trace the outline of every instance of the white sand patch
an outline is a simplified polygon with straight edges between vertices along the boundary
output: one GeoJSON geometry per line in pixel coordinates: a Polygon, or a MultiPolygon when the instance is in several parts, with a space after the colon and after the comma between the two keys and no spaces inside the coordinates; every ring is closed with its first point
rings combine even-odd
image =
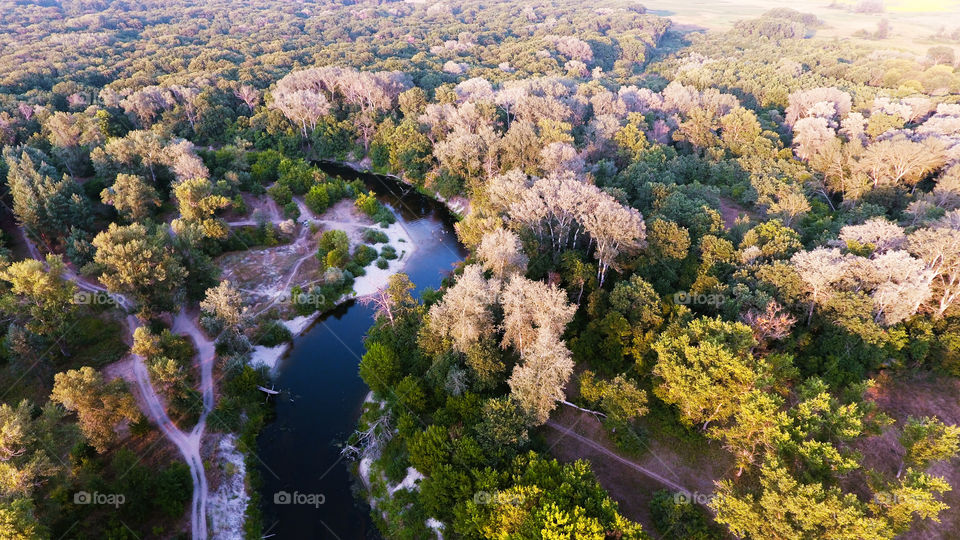
{"type": "Polygon", "coordinates": [[[255,346],[250,359],[250,365],[255,366],[263,365],[267,367],[272,371],[275,369],[278,362],[290,347],[291,343],[286,343],[273,347],[255,346]]]}
{"type": "Polygon", "coordinates": [[[370,470],[372,463],[372,459],[369,457],[363,457],[360,462],[358,466],[358,472],[360,476],[362,481],[367,489],[371,488],[370,487],[370,482],[369,478],[370,470]]]}
{"type": "Polygon", "coordinates": [[[413,467],[408,467],[406,477],[401,482],[394,486],[388,488],[388,492],[392,495],[397,491],[402,489],[417,490],[419,481],[423,479],[425,476],[413,467]]]}
{"type": "MultiPolygon", "coordinates": [[[[273,372],[276,368],[279,361],[291,347],[292,343],[285,343],[273,347],[259,346],[255,346],[251,355],[250,365],[255,366],[264,365],[273,372]]],[[[297,317],[291,320],[280,321],[291,333],[294,338],[300,335],[320,316],[319,312],[314,314],[297,317]]]]}
{"type": "Polygon", "coordinates": [[[244,537],[243,527],[245,519],[245,512],[250,498],[245,488],[246,472],[243,456],[236,448],[236,434],[225,435],[220,441],[217,450],[217,456],[223,480],[215,492],[210,494],[208,502],[208,514],[211,526],[211,534],[213,539],[231,540],[238,540],[244,537]]]}
{"type": "MultiPolygon", "coordinates": [[[[385,229],[377,228],[388,236],[390,245],[395,248],[398,258],[388,261],[388,267],[384,269],[377,267],[375,263],[365,267],[366,274],[355,279],[353,287],[357,297],[363,297],[372,294],[382,287],[386,286],[391,275],[400,272],[415,249],[415,245],[411,235],[402,222],[399,220],[385,229]]],[[[383,244],[378,244],[377,248],[382,248],[383,244]]]]}
{"type": "Polygon", "coordinates": [[[282,323],[291,333],[294,337],[298,336],[318,318],[319,313],[315,313],[310,315],[299,316],[291,320],[285,321],[282,323]]]}
{"type": "Polygon", "coordinates": [[[427,519],[425,523],[427,527],[433,530],[439,540],[442,540],[443,538],[442,532],[445,528],[443,523],[436,519],[431,517],[427,519]]]}

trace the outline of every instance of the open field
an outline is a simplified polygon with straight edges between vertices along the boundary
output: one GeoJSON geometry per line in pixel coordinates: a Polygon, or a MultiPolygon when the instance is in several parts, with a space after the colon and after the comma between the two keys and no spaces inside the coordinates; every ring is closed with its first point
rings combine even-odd
{"type": "Polygon", "coordinates": [[[675,28],[684,31],[729,30],[737,20],[756,17],[773,8],[789,7],[805,13],[812,13],[826,23],[816,31],[816,37],[833,38],[848,38],[860,43],[867,43],[877,46],[903,49],[923,55],[930,46],[938,44],[930,38],[943,26],[950,28],[960,25],[960,2],[945,0],[904,1],[885,2],[886,10],[882,13],[855,13],[848,9],[829,7],[835,2],[824,0],[791,4],[766,0],[682,0],[678,1],[652,0],[643,3],[654,14],[670,18],[675,23],[675,28]],[[853,34],[859,30],[873,31],[884,17],[891,24],[891,37],[883,41],[854,38],[853,34]]]}

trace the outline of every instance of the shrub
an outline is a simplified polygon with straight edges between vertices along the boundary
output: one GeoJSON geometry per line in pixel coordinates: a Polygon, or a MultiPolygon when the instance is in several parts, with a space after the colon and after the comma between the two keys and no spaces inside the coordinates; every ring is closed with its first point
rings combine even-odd
{"type": "Polygon", "coordinates": [[[384,233],[375,229],[365,229],[363,232],[363,241],[370,244],[385,243],[389,241],[389,237],[384,233]]]}
{"type": "Polygon", "coordinates": [[[382,258],[390,260],[396,259],[398,256],[394,247],[389,245],[385,245],[381,250],[380,254],[382,258]]]}
{"type": "Polygon", "coordinates": [[[268,189],[268,193],[271,197],[278,205],[283,206],[289,204],[292,200],[293,193],[287,185],[279,183],[276,183],[268,189]]]}
{"type": "Polygon", "coordinates": [[[380,208],[380,204],[372,192],[365,193],[361,192],[356,195],[355,203],[356,207],[368,216],[372,218],[376,215],[380,208]]]}
{"type": "Polygon", "coordinates": [[[305,196],[304,200],[309,209],[317,214],[321,214],[327,210],[331,203],[331,198],[326,184],[319,184],[311,187],[305,196]]]}
{"type": "Polygon", "coordinates": [[[296,219],[300,217],[300,211],[299,206],[294,202],[292,201],[287,204],[283,206],[284,216],[289,219],[296,219]]]}
{"type": "Polygon", "coordinates": [[[258,184],[270,184],[276,181],[278,177],[278,166],[283,157],[281,153],[273,149],[255,153],[250,153],[247,158],[251,160],[251,180],[258,184]]]}
{"type": "Polygon", "coordinates": [[[341,248],[336,248],[326,253],[324,260],[327,267],[344,268],[350,261],[350,257],[349,252],[341,248]]]}
{"type": "Polygon", "coordinates": [[[353,261],[362,268],[368,265],[378,258],[377,251],[373,248],[364,244],[360,244],[355,247],[353,254],[353,261]]]}
{"type": "Polygon", "coordinates": [[[376,262],[376,266],[381,269],[385,269],[389,267],[389,262],[385,259],[381,257],[382,258],[378,258],[376,262]]]}
{"type": "Polygon", "coordinates": [[[276,346],[289,341],[292,339],[292,334],[288,328],[276,320],[269,320],[260,324],[256,329],[252,340],[255,344],[270,347],[276,346]]]}

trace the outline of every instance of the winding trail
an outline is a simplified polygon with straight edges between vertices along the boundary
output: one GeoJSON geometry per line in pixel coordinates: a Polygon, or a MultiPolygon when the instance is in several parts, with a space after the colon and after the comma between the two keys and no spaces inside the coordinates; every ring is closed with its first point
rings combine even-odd
{"type": "MultiPolygon", "coordinates": [[[[189,434],[185,433],[173,423],[152,384],[143,357],[131,354],[135,381],[147,409],[143,412],[179,450],[189,468],[193,484],[193,491],[191,507],[191,537],[195,540],[203,540],[207,538],[206,507],[209,489],[200,450],[207,417],[213,406],[214,400],[212,368],[214,357],[213,343],[204,336],[182,310],[174,320],[174,332],[179,333],[186,332],[195,342],[201,369],[201,386],[203,394],[203,410],[197,424],[189,434]]],[[[134,315],[128,315],[127,320],[131,335],[141,323],[134,315]]]]}
{"type": "MultiPolygon", "coordinates": [[[[195,540],[206,540],[208,535],[206,513],[209,488],[201,452],[201,444],[208,416],[215,406],[215,393],[213,375],[213,367],[215,359],[215,344],[197,325],[193,318],[182,309],[174,319],[172,332],[189,336],[193,341],[198,354],[196,360],[200,367],[203,408],[197,423],[188,434],[176,426],[170,418],[162,401],[152,384],[144,359],[140,355],[130,354],[134,382],[141,398],[138,402],[146,416],[160,429],[161,433],[177,447],[189,468],[193,485],[191,509],[191,537],[195,540]]],[[[74,282],[79,289],[98,294],[108,294],[127,314],[133,310],[133,303],[122,295],[109,293],[102,285],[80,276],[68,266],[64,277],[74,282]]],[[[132,343],[134,333],[142,324],[135,315],[129,314],[126,319],[129,336],[132,343]]],[[[41,261],[45,261],[37,246],[21,231],[31,257],[41,261]]]]}
{"type": "MultiPolygon", "coordinates": [[[[213,377],[213,369],[216,357],[215,344],[198,326],[197,319],[182,309],[173,319],[172,333],[191,337],[197,351],[195,362],[201,373],[200,389],[202,394],[203,408],[197,423],[188,433],[181,429],[170,419],[162,399],[152,384],[144,358],[131,352],[129,356],[132,367],[132,380],[127,381],[135,385],[141,398],[138,402],[143,412],[158,428],[165,437],[176,446],[189,468],[193,486],[191,509],[191,537],[195,540],[206,540],[208,536],[207,521],[207,507],[209,488],[201,452],[202,441],[208,416],[215,406],[215,385],[213,377]]],[[[301,265],[316,254],[307,244],[310,235],[309,224],[318,224],[327,226],[365,228],[366,224],[318,219],[301,200],[296,200],[303,216],[300,233],[293,243],[305,252],[295,263],[281,290],[288,290],[301,265]]],[[[134,332],[141,326],[141,321],[132,313],[135,307],[134,303],[121,294],[111,293],[95,280],[81,276],[68,265],[63,277],[74,282],[79,289],[92,293],[108,295],[127,315],[126,319],[129,339],[132,344],[134,332]]],[[[20,232],[26,244],[30,257],[45,262],[43,254],[21,228],[20,232]]],[[[233,227],[257,225],[261,221],[247,220],[237,220],[226,224],[233,227]]],[[[267,217],[269,223],[278,224],[284,219],[276,212],[267,217]]],[[[281,295],[277,295],[264,310],[276,304],[281,295]]]]}

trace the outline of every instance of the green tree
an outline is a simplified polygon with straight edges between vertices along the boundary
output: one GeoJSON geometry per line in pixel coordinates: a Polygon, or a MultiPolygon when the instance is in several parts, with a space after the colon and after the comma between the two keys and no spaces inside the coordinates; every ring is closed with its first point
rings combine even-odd
{"type": "Polygon", "coordinates": [[[367,350],[363,356],[359,365],[359,375],[376,394],[383,396],[390,392],[400,378],[401,368],[396,352],[387,345],[377,342],[368,342],[367,350]]]}
{"type": "Polygon", "coordinates": [[[74,299],[76,288],[72,281],[65,279],[66,268],[60,255],[50,255],[46,257],[47,269],[40,260],[30,259],[17,262],[0,271],[0,278],[9,283],[10,290],[1,307],[5,311],[24,321],[25,327],[30,331],[46,338],[58,340],[62,337],[75,312],[74,299]]]}
{"type": "Polygon", "coordinates": [[[174,254],[168,234],[163,229],[150,234],[145,226],[136,223],[126,226],[110,225],[108,229],[98,234],[92,242],[97,249],[94,259],[101,271],[100,281],[112,292],[129,295],[147,312],[173,310],[176,306],[176,300],[183,286],[187,273],[174,254]]]}
{"type": "MultiPolygon", "coordinates": [[[[905,449],[904,464],[924,469],[933,461],[949,460],[956,456],[960,447],[960,427],[952,425],[946,425],[937,418],[929,417],[918,419],[912,417],[907,420],[900,438],[900,442],[905,449]]],[[[902,465],[897,477],[902,471],[902,465]]]]}
{"type": "Polygon", "coordinates": [[[8,167],[7,181],[13,201],[13,211],[29,236],[49,249],[60,246],[69,234],[71,227],[89,229],[92,218],[89,202],[79,185],[67,175],[56,181],[57,171],[46,163],[48,158],[41,152],[25,147],[18,158],[12,147],[7,147],[2,154],[8,167]]]}
{"type": "Polygon", "coordinates": [[[484,404],[482,410],[482,420],[476,427],[478,441],[487,453],[493,455],[503,454],[525,446],[529,441],[528,429],[529,421],[520,406],[508,397],[488,399],[484,404]]]}
{"type": "Polygon", "coordinates": [[[792,539],[845,538],[865,540],[892,539],[894,534],[886,520],[870,515],[866,506],[852,494],[845,494],[835,487],[825,487],[819,483],[802,483],[790,474],[788,470],[774,461],[761,467],[759,494],[741,493],[730,480],[720,481],[716,495],[711,504],[716,513],[716,521],[727,526],[737,536],[755,539],[792,539]]]}
{"type": "Polygon", "coordinates": [[[33,540],[46,537],[48,533],[36,516],[33,501],[28,498],[17,498],[10,501],[0,501],[0,540],[33,540]]]}
{"type": "Polygon", "coordinates": [[[744,236],[739,249],[745,253],[750,249],[755,248],[758,255],[767,259],[787,259],[802,248],[799,234],[794,230],[784,226],[780,219],[773,219],[759,224],[748,231],[744,236]]]}
{"type": "Polygon", "coordinates": [[[68,410],[77,414],[81,431],[88,441],[100,453],[105,453],[116,440],[115,426],[122,421],[136,422],[141,416],[132,396],[121,381],[106,382],[100,372],[90,367],[83,367],[78,369],[56,374],[50,399],[68,410]]]}
{"type": "Polygon", "coordinates": [[[140,176],[121,173],[117,175],[116,179],[112,187],[104,189],[101,193],[102,203],[114,206],[121,215],[129,221],[139,221],[149,217],[154,209],[160,206],[161,201],[156,190],[140,176]]]}
{"type": "Polygon", "coordinates": [[[174,185],[173,193],[177,201],[180,217],[171,221],[171,228],[176,234],[188,237],[193,244],[203,238],[225,239],[228,234],[228,227],[224,221],[215,217],[216,212],[230,206],[231,202],[227,197],[215,193],[214,187],[209,179],[197,177],[181,181],[174,185]]]}
{"type": "Polygon", "coordinates": [[[35,489],[49,479],[64,472],[63,464],[70,447],[76,439],[75,433],[61,428],[63,413],[54,405],[45,406],[40,415],[34,416],[33,405],[27,400],[23,400],[15,407],[5,404],[0,405],[0,499],[21,496],[30,497],[35,489]]]}
{"type": "Polygon", "coordinates": [[[653,370],[658,382],[654,391],[659,398],[679,409],[681,420],[687,424],[702,423],[704,430],[712,421],[724,421],[737,412],[742,397],[756,387],[765,370],[764,362],[753,357],[751,350],[756,344],[751,329],[744,324],[727,322],[720,319],[701,318],[692,321],[684,327],[676,327],[664,334],[653,346],[659,358],[653,370]]]}

